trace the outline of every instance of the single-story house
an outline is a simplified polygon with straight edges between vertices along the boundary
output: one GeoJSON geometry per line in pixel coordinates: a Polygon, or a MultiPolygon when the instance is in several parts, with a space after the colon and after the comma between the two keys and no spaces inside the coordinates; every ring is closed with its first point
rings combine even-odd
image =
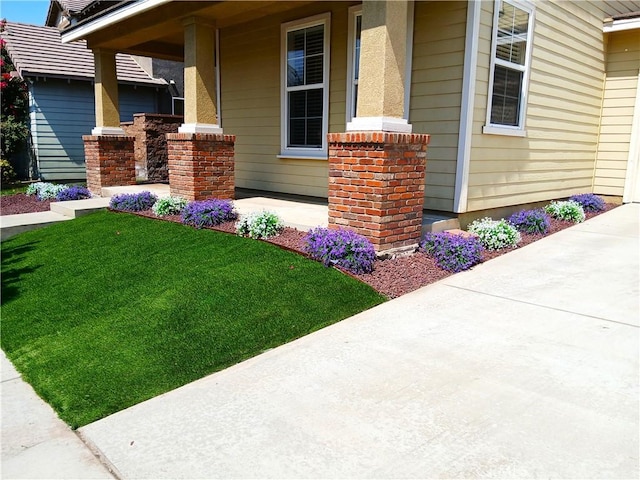
{"type": "MultiPolygon", "coordinates": [[[[6,43],[6,48],[19,75],[27,83],[29,96],[30,122],[32,153],[30,173],[32,177],[47,180],[86,179],[86,172],[82,135],[90,133],[96,123],[94,101],[94,65],[93,54],[84,41],[61,44],[59,29],[52,27],[7,22],[2,36],[6,43]]],[[[165,79],[151,77],[130,55],[120,53],[117,57],[118,86],[120,101],[119,121],[133,121],[133,115],[142,112],[154,113],[169,109],[172,102],[165,79]]]]}
{"type": "MultiPolygon", "coordinates": [[[[640,101],[640,1],[494,0],[472,1],[420,1],[398,0],[329,1],[175,2],[167,0],[124,1],[62,30],[63,43],[85,39],[96,54],[97,69],[108,73],[117,51],[185,62],[185,120],[178,134],[168,135],[171,191],[194,198],[216,194],[232,196],[235,187],[329,198],[329,225],[346,225],[370,237],[379,250],[415,243],[423,208],[457,215],[462,223],[485,214],[499,215],[530,205],[585,192],[621,197],[626,201],[640,200],[638,169],[640,101]],[[210,170],[199,170],[207,159],[213,162],[210,170]]],[[[112,78],[103,73],[101,98],[96,98],[97,122],[92,136],[85,137],[86,151],[100,163],[99,152],[110,141],[123,146],[112,78]]]]}

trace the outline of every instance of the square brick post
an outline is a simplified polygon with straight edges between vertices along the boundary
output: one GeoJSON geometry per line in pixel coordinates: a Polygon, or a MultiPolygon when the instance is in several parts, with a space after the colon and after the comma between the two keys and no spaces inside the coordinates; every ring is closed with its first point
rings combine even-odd
{"type": "Polygon", "coordinates": [[[429,135],[379,132],[351,132],[347,133],[332,133],[328,135],[329,149],[329,228],[345,227],[365,236],[371,241],[378,252],[418,244],[421,233],[427,145],[429,141],[429,135]]]}
{"type": "Polygon", "coordinates": [[[191,133],[167,133],[169,179],[171,195],[180,196],[189,200],[201,200],[209,198],[234,199],[235,191],[234,160],[235,135],[191,133]]]}
{"type": "Polygon", "coordinates": [[[87,187],[94,195],[101,195],[103,187],[130,185],[136,185],[134,143],[135,137],[131,136],[107,135],[83,135],[87,179],[87,187]]]}

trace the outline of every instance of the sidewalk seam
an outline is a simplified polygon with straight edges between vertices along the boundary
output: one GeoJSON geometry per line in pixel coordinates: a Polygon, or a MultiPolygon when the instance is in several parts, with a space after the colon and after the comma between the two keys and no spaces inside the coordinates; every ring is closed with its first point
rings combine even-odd
{"type": "Polygon", "coordinates": [[[480,291],[468,288],[447,284],[445,283],[446,286],[468,292],[470,292],[510,301],[523,304],[539,307],[550,310],[555,311],[572,314],[607,322],[614,323],[620,325],[631,327],[636,329],[640,329],[640,326],[614,320],[604,318],[592,315],[559,308],[517,299],[495,294],[480,291]]]}

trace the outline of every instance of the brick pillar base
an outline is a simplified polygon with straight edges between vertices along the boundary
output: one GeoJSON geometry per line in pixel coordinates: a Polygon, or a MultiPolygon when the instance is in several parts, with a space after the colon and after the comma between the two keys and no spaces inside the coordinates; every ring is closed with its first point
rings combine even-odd
{"type": "Polygon", "coordinates": [[[135,171],[134,136],[120,136],[104,135],[98,136],[86,135],[83,136],[87,177],[87,187],[94,195],[101,195],[103,187],[129,185],[134,185],[136,181],[135,171]]]}
{"type": "Polygon", "coordinates": [[[180,196],[189,200],[201,200],[209,198],[233,199],[235,186],[234,169],[234,153],[235,135],[216,134],[168,133],[167,138],[169,179],[171,195],[180,196]]]}
{"type": "Polygon", "coordinates": [[[380,132],[329,133],[329,224],[331,228],[344,227],[349,228],[367,237],[378,252],[419,243],[421,233],[427,145],[429,141],[429,135],[419,134],[404,134],[380,132]]]}

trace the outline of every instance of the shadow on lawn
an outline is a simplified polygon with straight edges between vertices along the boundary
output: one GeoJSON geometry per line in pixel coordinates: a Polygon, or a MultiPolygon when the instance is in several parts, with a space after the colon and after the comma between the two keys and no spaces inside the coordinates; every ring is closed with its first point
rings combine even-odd
{"type": "Polygon", "coordinates": [[[14,247],[2,248],[2,268],[1,291],[0,305],[3,305],[18,297],[19,293],[19,283],[24,276],[37,270],[40,266],[29,266],[20,268],[14,264],[19,264],[25,254],[34,250],[37,242],[32,242],[27,244],[14,247]]]}

